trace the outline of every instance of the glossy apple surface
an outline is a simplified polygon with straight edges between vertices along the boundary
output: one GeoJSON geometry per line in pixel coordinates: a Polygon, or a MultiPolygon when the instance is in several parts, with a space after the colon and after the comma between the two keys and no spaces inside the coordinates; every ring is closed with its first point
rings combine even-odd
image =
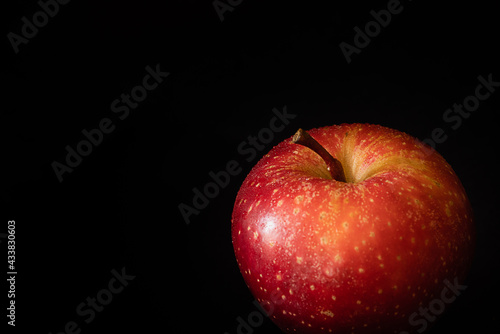
{"type": "MultiPolygon", "coordinates": [[[[243,183],[237,196],[232,217],[232,240],[237,261],[245,281],[254,296],[270,314],[272,320],[286,333],[396,333],[420,329],[408,323],[410,316],[441,296],[446,281],[463,283],[472,258],[474,243],[474,226],[471,208],[463,187],[449,164],[437,153],[407,134],[381,126],[364,124],[345,124],[308,130],[309,134],[342,164],[347,182],[333,180],[323,159],[309,148],[285,140],[274,148],[257,163],[243,183]]],[[[446,299],[453,295],[449,290],[446,299]]]]}

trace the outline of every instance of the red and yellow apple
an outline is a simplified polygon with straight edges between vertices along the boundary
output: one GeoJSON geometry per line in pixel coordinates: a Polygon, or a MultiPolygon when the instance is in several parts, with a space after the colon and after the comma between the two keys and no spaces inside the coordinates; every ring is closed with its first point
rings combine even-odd
{"type": "Polygon", "coordinates": [[[434,150],[407,134],[383,126],[364,124],[343,124],[298,132],[293,139],[283,141],[262,158],[247,176],[238,193],[232,217],[232,240],[237,261],[244,279],[255,298],[268,310],[272,310],[271,319],[286,333],[396,333],[415,330],[409,322],[409,317],[443,294],[444,282],[464,282],[472,257],[475,233],[471,207],[462,184],[448,163],[434,150]]]}

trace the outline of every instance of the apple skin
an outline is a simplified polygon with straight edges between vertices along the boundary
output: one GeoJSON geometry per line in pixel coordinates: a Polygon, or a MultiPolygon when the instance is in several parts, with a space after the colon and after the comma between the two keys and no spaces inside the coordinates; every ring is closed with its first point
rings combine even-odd
{"type": "Polygon", "coordinates": [[[232,240],[237,261],[246,284],[277,326],[287,333],[396,333],[420,329],[409,323],[409,316],[440,296],[445,286],[444,281],[464,283],[473,255],[475,232],[472,211],[463,186],[449,164],[434,150],[409,135],[383,126],[364,124],[344,124],[308,130],[309,134],[342,163],[348,182],[333,181],[324,162],[315,152],[288,139],[276,146],[256,164],[244,181],[237,195],[232,216],[232,240]]]}

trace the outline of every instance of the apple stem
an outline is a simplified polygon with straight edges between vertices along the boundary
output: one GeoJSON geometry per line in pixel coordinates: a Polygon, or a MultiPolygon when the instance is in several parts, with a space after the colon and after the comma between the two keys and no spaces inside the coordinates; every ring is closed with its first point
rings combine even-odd
{"type": "Polygon", "coordinates": [[[309,134],[307,131],[300,129],[293,135],[292,142],[307,147],[312,150],[320,156],[325,162],[327,166],[327,169],[334,180],[342,182],[346,182],[346,178],[344,172],[343,167],[340,161],[335,158],[320,144],[313,138],[309,134]]]}

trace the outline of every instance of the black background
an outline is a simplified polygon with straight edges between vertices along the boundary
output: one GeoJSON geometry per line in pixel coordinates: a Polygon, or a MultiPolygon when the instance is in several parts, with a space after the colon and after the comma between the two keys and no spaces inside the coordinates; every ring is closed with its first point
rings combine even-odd
{"type": "MultiPolygon", "coordinates": [[[[4,11],[4,95],[0,118],[2,166],[0,194],[3,232],[7,231],[7,220],[15,218],[17,227],[17,331],[35,329],[41,333],[60,333],[68,321],[78,322],[82,333],[172,331],[179,333],[236,333],[237,316],[245,317],[256,308],[234,260],[230,235],[230,219],[235,196],[246,174],[261,156],[298,129],[354,122],[376,123],[403,131],[421,139],[429,138],[435,128],[443,128],[448,138],[436,147],[461,178],[474,209],[478,231],[477,250],[467,289],[428,333],[457,331],[495,332],[499,330],[498,256],[500,235],[496,215],[498,178],[497,117],[500,88],[455,130],[442,119],[445,110],[473,95],[480,75],[500,81],[498,42],[498,12],[489,4],[458,2],[439,5],[422,1],[402,1],[403,10],[348,64],[338,45],[343,41],[353,45],[355,25],[361,28],[372,19],[369,11],[387,9],[387,1],[364,3],[341,2],[328,6],[324,3],[243,1],[220,20],[211,1],[122,2],[70,1],[16,54],[6,36],[10,32],[20,34],[23,15],[30,19],[40,8],[34,0],[10,2],[4,11]],[[180,203],[191,204],[194,186],[200,189],[211,180],[208,173],[223,170],[229,160],[237,160],[243,170],[187,226],[177,208],[180,203]],[[51,166],[53,161],[64,162],[67,144],[74,148],[84,138],[81,131],[96,128],[102,118],[110,118],[116,127],[60,184],[51,166]],[[123,269],[136,278],[88,325],[76,312],[76,306],[108,286],[112,269],[123,269]],[[111,102],[141,83],[147,66],[171,73],[124,121],[110,110],[111,102]],[[237,150],[239,144],[269,125],[273,108],[284,109],[297,116],[250,163],[237,150]]],[[[280,333],[269,319],[254,333],[280,333]]],[[[6,285],[1,302],[7,305],[6,285]]]]}

